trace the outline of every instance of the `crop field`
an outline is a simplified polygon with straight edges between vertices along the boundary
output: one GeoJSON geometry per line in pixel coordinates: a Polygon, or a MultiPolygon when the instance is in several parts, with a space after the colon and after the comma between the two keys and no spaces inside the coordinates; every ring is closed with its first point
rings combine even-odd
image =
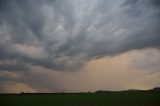
{"type": "Polygon", "coordinates": [[[143,92],[137,91],[139,92],[115,92],[97,93],[51,93],[43,94],[45,93],[39,94],[24,94],[1,94],[0,97],[0,106],[160,106],[160,93],[159,91],[153,92],[143,92]]]}

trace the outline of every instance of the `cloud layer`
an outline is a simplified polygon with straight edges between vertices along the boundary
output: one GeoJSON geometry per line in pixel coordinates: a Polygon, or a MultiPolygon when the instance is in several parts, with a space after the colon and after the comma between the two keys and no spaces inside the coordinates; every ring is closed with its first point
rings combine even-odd
{"type": "Polygon", "coordinates": [[[160,23],[160,4],[158,0],[107,0],[75,0],[77,1],[69,0],[44,0],[29,0],[25,1],[17,0],[1,0],[0,3],[0,61],[0,70],[14,71],[15,70],[29,70],[31,66],[41,66],[45,68],[56,70],[75,70],[81,67],[86,63],[91,60],[108,56],[115,55],[135,49],[152,48],[160,48],[160,29],[159,31],[160,23]]]}

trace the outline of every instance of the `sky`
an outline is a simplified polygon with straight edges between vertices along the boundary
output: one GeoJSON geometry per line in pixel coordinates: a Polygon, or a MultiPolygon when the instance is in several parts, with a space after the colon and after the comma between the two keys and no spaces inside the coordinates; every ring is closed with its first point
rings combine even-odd
{"type": "Polygon", "coordinates": [[[160,0],[0,0],[0,93],[37,92],[83,92],[101,90],[111,90],[116,91],[116,90],[139,89],[150,89],[156,87],[160,87],[160,9],[160,0]]]}

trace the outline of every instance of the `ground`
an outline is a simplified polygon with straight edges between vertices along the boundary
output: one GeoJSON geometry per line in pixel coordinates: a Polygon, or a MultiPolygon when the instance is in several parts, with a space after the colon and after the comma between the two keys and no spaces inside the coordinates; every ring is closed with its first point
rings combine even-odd
{"type": "Polygon", "coordinates": [[[160,91],[125,91],[123,92],[106,92],[88,93],[53,93],[43,94],[45,93],[39,94],[25,94],[27,93],[19,94],[1,94],[0,97],[0,106],[160,106],[160,91]]]}

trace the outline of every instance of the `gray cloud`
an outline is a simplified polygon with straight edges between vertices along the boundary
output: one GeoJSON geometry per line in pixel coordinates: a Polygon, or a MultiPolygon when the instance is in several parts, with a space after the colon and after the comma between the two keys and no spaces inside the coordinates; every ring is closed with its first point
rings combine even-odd
{"type": "Polygon", "coordinates": [[[136,49],[153,48],[160,48],[160,33],[159,29],[160,25],[160,4],[158,0],[115,0],[117,1],[111,0],[108,1],[104,0],[87,0],[89,1],[81,0],[72,1],[68,0],[53,0],[55,1],[47,0],[46,1],[40,0],[28,0],[24,1],[20,0],[0,0],[0,60],[0,70],[4,70],[11,71],[15,70],[19,71],[26,70],[30,70],[30,66],[39,66],[55,70],[75,70],[79,68],[92,59],[101,58],[105,56],[110,56],[115,55],[132,50],[136,49]],[[12,64],[4,63],[7,61],[14,61],[17,63],[10,65],[12,64]]]}

